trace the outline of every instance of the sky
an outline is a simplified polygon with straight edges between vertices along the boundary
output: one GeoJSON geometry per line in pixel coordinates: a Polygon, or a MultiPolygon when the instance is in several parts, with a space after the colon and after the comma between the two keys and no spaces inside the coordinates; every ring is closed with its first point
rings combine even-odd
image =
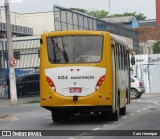
{"type": "MultiPolygon", "coordinates": [[[[81,8],[85,9],[89,11],[94,10],[102,10],[109,11],[109,13],[110,15],[115,14],[122,14],[126,12],[132,12],[143,13],[146,17],[147,15],[147,19],[155,19],[156,17],[156,11],[155,0],[10,0],[10,8],[12,12],[23,13],[24,13],[45,12],[54,10],[53,9],[53,4],[58,5],[67,8],[81,8]]],[[[4,4],[4,0],[0,0],[0,6],[3,6],[4,4]]]]}

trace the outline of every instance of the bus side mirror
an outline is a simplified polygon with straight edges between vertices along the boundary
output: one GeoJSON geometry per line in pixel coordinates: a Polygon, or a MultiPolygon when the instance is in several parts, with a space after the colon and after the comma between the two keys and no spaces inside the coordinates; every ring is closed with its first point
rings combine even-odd
{"type": "Polygon", "coordinates": [[[135,65],[135,57],[133,55],[131,58],[131,64],[134,65],[135,65]]]}

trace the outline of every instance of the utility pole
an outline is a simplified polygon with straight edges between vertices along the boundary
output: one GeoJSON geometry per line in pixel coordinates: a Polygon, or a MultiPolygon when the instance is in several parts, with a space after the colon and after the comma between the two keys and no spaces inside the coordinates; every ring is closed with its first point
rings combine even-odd
{"type": "Polygon", "coordinates": [[[8,61],[9,75],[9,79],[10,95],[11,105],[13,106],[17,105],[17,91],[16,87],[15,74],[15,70],[13,66],[11,64],[11,59],[13,59],[13,53],[12,38],[11,28],[10,13],[9,4],[9,0],[4,0],[5,10],[6,19],[6,23],[7,39],[8,55],[8,61]]]}

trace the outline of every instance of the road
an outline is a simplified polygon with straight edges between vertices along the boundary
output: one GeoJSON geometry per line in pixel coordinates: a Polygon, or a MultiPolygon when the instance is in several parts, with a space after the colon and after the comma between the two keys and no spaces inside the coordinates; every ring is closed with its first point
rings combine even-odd
{"type": "MultiPolygon", "coordinates": [[[[75,132],[72,130],[78,130],[79,132],[74,134],[74,136],[68,132],[69,133],[64,136],[52,137],[48,137],[49,139],[58,138],[78,139],[79,138],[91,138],[95,139],[102,138],[106,138],[106,131],[110,130],[114,130],[115,134],[116,135],[116,131],[115,130],[150,130],[160,130],[160,117],[159,119],[160,111],[160,94],[153,95],[149,95],[148,94],[144,95],[139,99],[132,100],[132,103],[128,105],[127,110],[127,112],[125,116],[120,116],[120,117],[119,121],[103,121],[100,116],[101,115],[86,115],[82,116],[78,115],[74,117],[72,117],[70,121],[65,123],[63,122],[57,123],[53,123],[51,117],[51,112],[43,108],[41,108],[39,104],[23,104],[16,106],[12,107],[8,105],[2,104],[0,106],[0,113],[5,114],[6,114],[10,117],[0,119],[0,130],[59,130],[62,131],[61,134],[66,133],[61,130],[69,130],[75,132]]],[[[133,137],[117,137],[119,138],[134,138],[137,136],[133,136],[133,137]]],[[[146,137],[147,136],[144,136],[140,138],[150,138],[150,136],[146,137]]],[[[118,138],[115,136],[111,137],[110,138],[116,139],[114,138],[118,138]]],[[[30,137],[24,137],[23,138],[27,139],[30,137]]],[[[155,137],[153,138],[157,138],[159,137],[155,137]]]]}

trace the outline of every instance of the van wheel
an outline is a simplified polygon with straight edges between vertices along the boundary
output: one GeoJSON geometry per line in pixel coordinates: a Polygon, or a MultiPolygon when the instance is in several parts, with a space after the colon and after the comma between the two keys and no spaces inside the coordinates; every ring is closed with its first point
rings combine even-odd
{"type": "Polygon", "coordinates": [[[131,91],[131,98],[134,99],[138,97],[138,91],[136,89],[132,88],[131,91]]]}
{"type": "Polygon", "coordinates": [[[53,122],[60,122],[61,118],[60,113],[57,111],[52,111],[51,113],[53,122]]]}

